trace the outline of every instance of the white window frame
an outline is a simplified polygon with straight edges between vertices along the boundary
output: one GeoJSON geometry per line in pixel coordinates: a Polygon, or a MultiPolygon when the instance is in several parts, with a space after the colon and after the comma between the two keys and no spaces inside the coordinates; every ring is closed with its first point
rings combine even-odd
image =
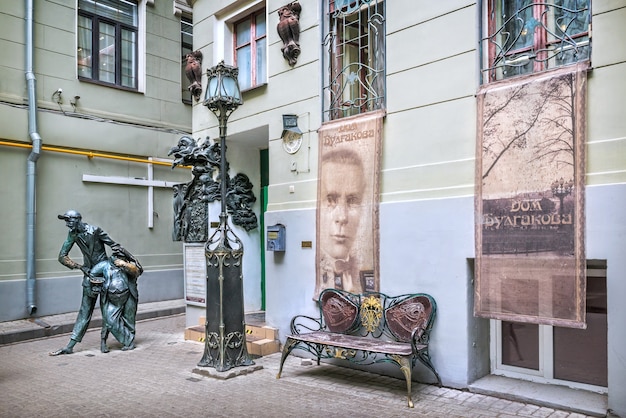
{"type": "Polygon", "coordinates": [[[270,55],[269,46],[270,21],[265,0],[255,0],[236,10],[226,13],[214,16],[214,42],[212,63],[208,63],[207,67],[211,67],[219,62],[223,60],[230,65],[234,64],[235,60],[234,53],[234,24],[238,22],[251,14],[265,7],[267,32],[266,39],[266,49],[268,53],[264,64],[266,69],[267,79],[263,85],[269,84],[270,75],[268,66],[269,56],[270,55]]]}
{"type": "MultiPolygon", "coordinates": [[[[180,78],[181,86],[181,98],[183,103],[189,105],[193,105],[193,97],[188,89],[189,82],[187,77],[186,77],[184,69],[186,65],[185,58],[183,54],[182,29],[183,19],[191,22],[192,30],[193,31],[193,17],[186,13],[180,13],[181,39],[181,80],[180,78]]],[[[191,35],[192,39],[192,43],[190,47],[189,53],[194,52],[193,45],[193,33],[191,35]]]]}
{"type": "MultiPolygon", "coordinates": [[[[261,12],[259,11],[253,12],[242,19],[233,23],[233,46],[235,61],[237,52],[236,53],[237,46],[236,44],[237,32],[236,28],[238,24],[245,22],[249,22],[250,36],[249,42],[247,43],[250,47],[250,63],[251,65],[250,74],[246,74],[250,79],[251,86],[244,86],[240,79],[240,87],[242,91],[251,90],[267,84],[267,41],[268,37],[267,28],[267,14],[265,10],[261,12]],[[265,44],[265,62],[261,64],[265,65],[265,73],[266,75],[265,80],[258,81],[257,63],[256,59],[257,55],[257,41],[262,40],[265,44]],[[265,33],[261,36],[257,36],[256,31],[257,25],[255,21],[257,16],[260,16],[265,15],[265,33]]],[[[243,75],[241,67],[239,70],[239,76],[243,75]]],[[[236,66],[240,67],[239,62],[235,62],[236,66]]]]}
{"type": "MultiPolygon", "coordinates": [[[[145,93],[146,79],[146,5],[149,4],[153,5],[153,1],[149,0],[136,0],[138,7],[137,11],[138,15],[137,30],[137,87],[136,92],[145,93]]],[[[76,51],[74,68],[75,72],[75,78],[79,80],[78,71],[78,30],[78,0],[75,4],[76,9],[74,26],[75,34],[75,45],[74,50],[76,51]]],[[[120,86],[111,86],[115,88],[120,86]]]]}
{"type": "MultiPolygon", "coordinates": [[[[507,377],[539,383],[561,385],[576,389],[580,389],[603,394],[608,393],[608,388],[585,383],[556,379],[554,377],[554,327],[549,325],[538,325],[539,363],[538,370],[531,369],[503,364],[502,347],[502,321],[490,319],[490,366],[492,374],[507,377]]],[[[606,269],[599,269],[592,267],[587,272],[588,275],[604,275],[606,281],[606,269]]]]}
{"type": "Polygon", "coordinates": [[[490,346],[491,374],[545,384],[552,384],[604,394],[608,393],[608,388],[599,386],[576,382],[556,379],[553,376],[554,363],[553,350],[553,326],[545,325],[538,325],[539,329],[539,370],[529,369],[502,364],[502,329],[500,320],[490,320],[490,334],[495,337],[490,340],[490,346]]]}

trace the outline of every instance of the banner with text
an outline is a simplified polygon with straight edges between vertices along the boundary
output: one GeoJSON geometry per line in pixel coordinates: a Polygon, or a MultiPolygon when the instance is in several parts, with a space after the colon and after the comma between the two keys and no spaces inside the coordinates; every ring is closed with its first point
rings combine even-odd
{"type": "Polygon", "coordinates": [[[319,130],[318,190],[316,232],[316,280],[314,298],[318,297],[321,291],[327,288],[336,288],[356,293],[379,290],[378,258],[379,232],[378,210],[380,161],[383,112],[372,112],[325,123],[319,130]]]}
{"type": "Polygon", "coordinates": [[[476,212],[475,315],[494,319],[581,328],[585,328],[585,304],[586,290],[584,234],[584,197],[585,169],[584,154],[586,81],[586,64],[486,85],[477,95],[478,122],[476,180],[476,212]]]}

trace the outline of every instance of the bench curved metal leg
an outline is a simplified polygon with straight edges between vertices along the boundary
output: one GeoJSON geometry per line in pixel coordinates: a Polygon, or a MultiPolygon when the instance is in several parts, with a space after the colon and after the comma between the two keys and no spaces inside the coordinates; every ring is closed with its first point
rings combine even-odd
{"type": "Polygon", "coordinates": [[[435,377],[436,377],[438,386],[441,387],[442,383],[439,375],[432,364],[429,354],[427,350],[423,350],[418,352],[418,358],[427,368],[431,370],[435,377]]]}
{"type": "Polygon", "coordinates": [[[296,345],[297,341],[292,339],[288,337],[286,340],[282,353],[280,363],[279,370],[277,374],[276,379],[280,379],[282,371],[284,363],[287,357],[296,345]]]}
{"type": "Polygon", "coordinates": [[[394,361],[399,365],[401,370],[405,377],[407,388],[407,399],[409,408],[413,408],[414,404],[412,400],[412,392],[411,394],[412,388],[411,389],[412,382],[412,363],[409,357],[401,356],[393,356],[394,361]]]}

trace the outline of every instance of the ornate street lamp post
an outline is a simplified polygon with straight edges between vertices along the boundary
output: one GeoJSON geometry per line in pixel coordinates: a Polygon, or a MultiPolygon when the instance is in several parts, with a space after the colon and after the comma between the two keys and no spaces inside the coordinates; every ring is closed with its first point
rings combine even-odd
{"type": "Polygon", "coordinates": [[[563,178],[559,180],[554,181],[551,185],[551,190],[554,196],[558,197],[560,202],[559,213],[562,217],[564,210],[563,205],[563,201],[565,197],[571,194],[574,187],[574,183],[572,179],[566,183],[563,178]]]}
{"type": "Polygon", "coordinates": [[[228,118],[233,111],[243,103],[237,80],[238,68],[226,65],[222,61],[218,65],[207,70],[208,81],[203,104],[213,112],[219,121],[220,151],[220,164],[221,208],[219,228],[211,235],[205,247],[207,271],[205,347],[203,357],[197,365],[203,367],[213,367],[218,371],[225,371],[238,366],[245,366],[253,364],[248,354],[246,346],[245,319],[243,296],[243,276],[242,272],[243,244],[229,226],[226,200],[228,176],[226,157],[226,134],[228,118]]]}

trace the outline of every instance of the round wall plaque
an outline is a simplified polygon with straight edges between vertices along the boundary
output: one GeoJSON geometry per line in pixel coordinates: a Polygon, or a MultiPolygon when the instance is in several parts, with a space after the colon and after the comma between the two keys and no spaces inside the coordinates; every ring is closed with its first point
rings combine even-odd
{"type": "Polygon", "coordinates": [[[300,149],[302,142],[302,134],[290,131],[286,131],[283,137],[283,148],[287,153],[292,154],[296,153],[300,149]]]}

